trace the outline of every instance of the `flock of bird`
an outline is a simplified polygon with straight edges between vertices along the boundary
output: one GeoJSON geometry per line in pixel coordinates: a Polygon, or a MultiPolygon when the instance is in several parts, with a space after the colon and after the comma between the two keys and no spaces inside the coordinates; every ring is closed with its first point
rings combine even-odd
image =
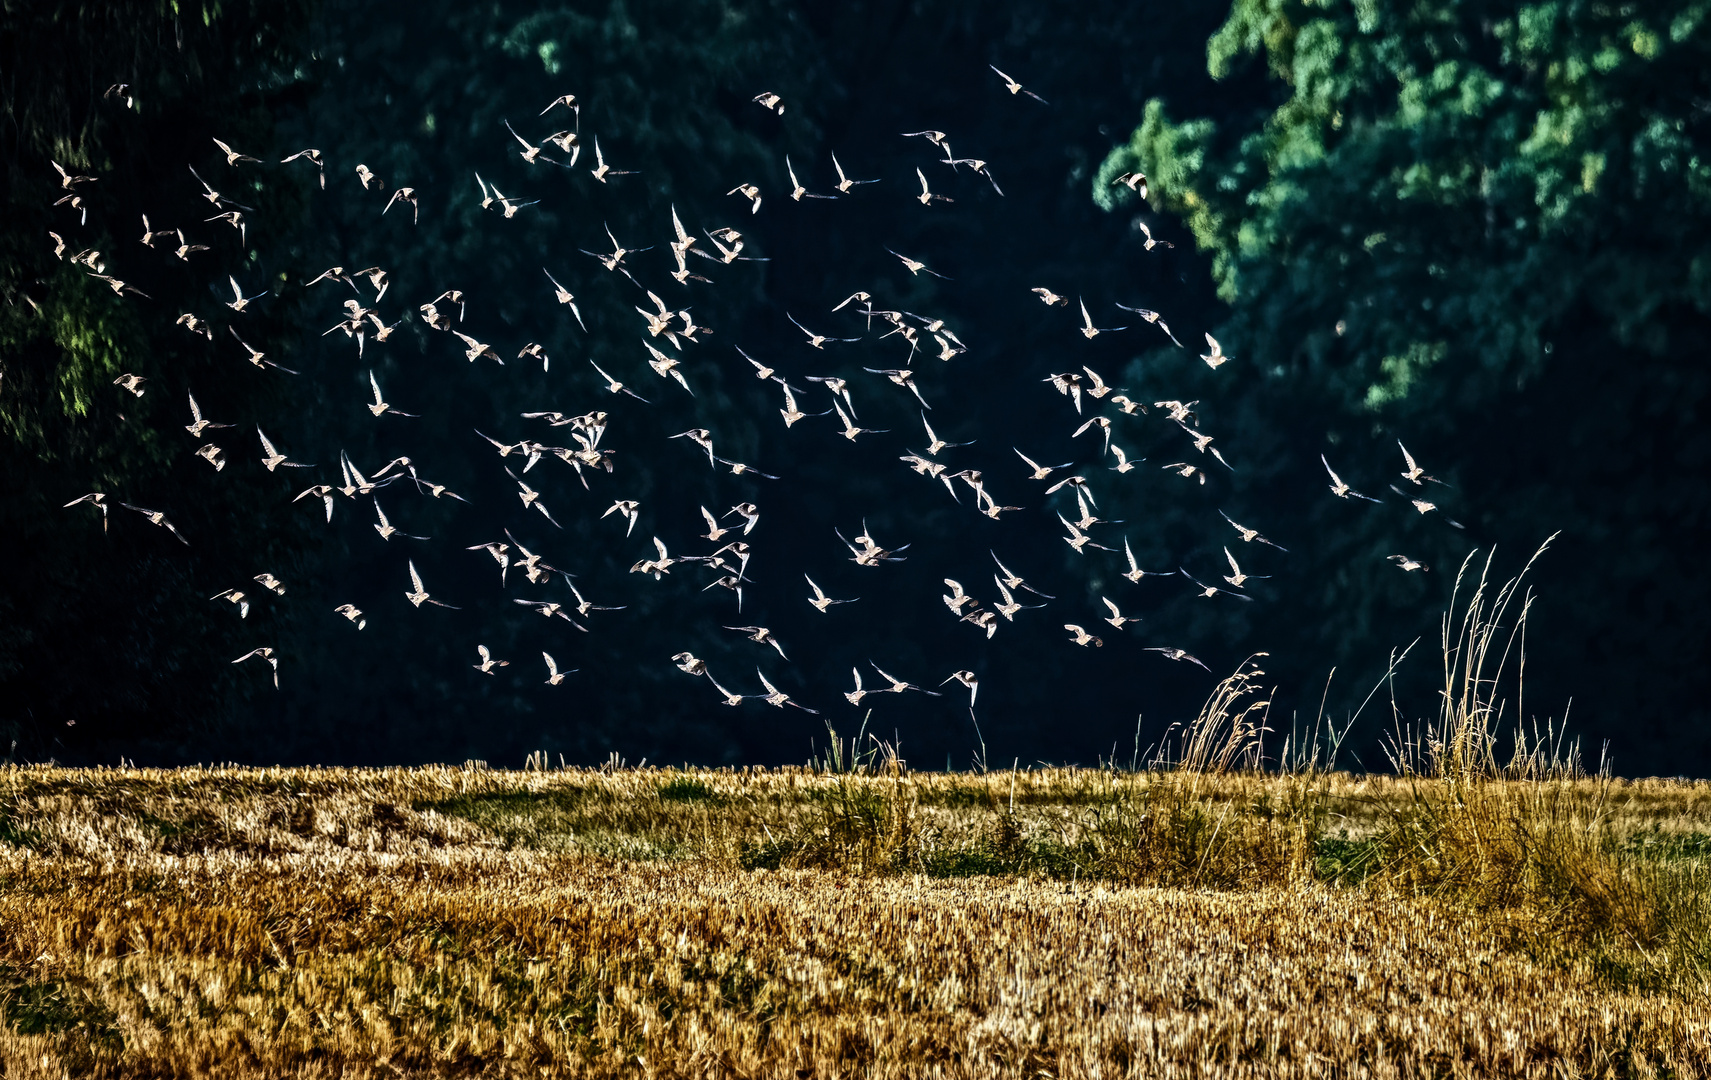
{"type": "MultiPolygon", "coordinates": [[[[920,411],[924,449],[899,455],[904,466],[941,485],[957,503],[968,493],[973,509],[995,520],[1023,508],[999,503],[980,468],[953,468],[941,455],[971,444],[940,439],[927,415],[933,409],[915,379],[914,363],[926,356],[949,364],[970,349],[944,319],[876,306],[871,292],[857,290],[811,321],[841,319],[862,332],[838,336],[810,328],[790,313],[789,320],[817,352],[866,339],[876,326],[908,352],[900,367],[861,369],[911,394],[920,411]]],[[[1073,438],[1096,433],[1109,471],[1121,477],[1143,464],[1116,441],[1122,435],[1121,418],[1157,411],[1181,434],[1184,459],[1154,467],[1203,485],[1209,468],[1234,469],[1200,423],[1193,400],[1136,401],[1087,364],[1043,380],[1074,409],[1073,438]]],[[[554,457],[572,469],[586,489],[590,472],[614,472],[613,452],[601,445],[612,417],[598,408],[574,416],[554,411],[526,411],[521,418],[564,430],[572,446],[549,445],[526,437],[503,439],[476,432],[498,454],[525,512],[538,512],[549,526],[563,527],[538,488],[524,478],[539,462],[554,457]]],[[[684,359],[708,329],[637,278],[631,257],[651,247],[627,248],[606,228],[610,251],[584,251],[606,271],[621,275],[636,288],[641,342],[636,354],[661,381],[650,393],[695,393],[693,370],[684,359]]],[[[630,571],[658,580],[678,568],[692,568],[711,577],[705,589],[728,588],[740,614],[751,560],[759,556],[748,540],[762,518],[760,505],[744,500],[720,514],[699,506],[707,549],[693,554],[674,553],[657,535],[630,571]]],[[[309,484],[294,499],[319,504],[330,524],[338,497],[367,500],[382,541],[410,537],[390,523],[379,491],[400,484],[426,497],[462,500],[461,496],[421,475],[414,460],[401,455],[367,474],[341,450],[338,463],[339,481],[309,484]]],[[[835,414],[838,433],[851,442],[884,432],[860,426],[851,375],[805,375],[820,391],[799,387],[737,346],[734,351],[759,379],[776,385],[784,428],[835,414]],[[818,394],[821,411],[806,411],[803,401],[818,394]]],[[[496,561],[502,588],[514,569],[535,586],[562,581],[573,600],[514,599],[513,603],[586,632],[592,613],[622,610],[622,605],[596,605],[583,596],[571,574],[551,565],[504,528],[503,537],[467,547],[496,561]]],[[[1038,485],[1042,497],[1071,492],[1078,517],[1057,513],[1067,546],[1083,557],[1091,551],[1120,555],[1099,510],[1092,477],[1068,464],[1042,464],[1017,447],[1017,476],[1038,485]]],[[[352,271],[335,265],[307,282],[305,288],[346,287],[341,316],[325,334],[341,333],[355,342],[359,361],[368,342],[384,342],[410,314],[386,321],[378,307],[390,287],[389,273],[380,265],[352,271]]],[[[944,578],[944,603],[953,618],[992,638],[1004,625],[1057,601],[1008,567],[994,550],[991,581],[1000,601],[985,604],[956,579],[944,578]]],[[[673,207],[669,244],[676,283],[711,282],[696,271],[691,256],[725,265],[750,260],[741,231],[730,226],[690,233],[673,207]]],[[[572,125],[532,141],[505,121],[523,164],[577,169],[583,149],[580,100],[572,93],[554,98],[539,114],[574,118],[572,125]]],[[[1183,568],[1155,571],[1141,568],[1126,537],[1121,540],[1121,576],[1133,583],[1150,576],[1182,578],[1200,598],[1250,601],[1244,586],[1267,575],[1247,573],[1228,544],[1222,546],[1229,570],[1216,585],[1200,580],[1183,568]]],[[[456,339],[468,362],[506,362],[499,348],[460,329],[467,296],[454,287],[415,306],[413,315],[434,331],[456,339]]],[[[246,343],[238,325],[247,309],[267,293],[247,293],[235,274],[228,277],[232,299],[223,302],[234,319],[221,332],[193,313],[178,314],[176,324],[212,342],[231,336],[256,368],[297,374],[246,343]]],[[[963,669],[923,685],[897,678],[869,662],[884,686],[865,686],[861,667],[852,668],[854,687],[842,694],[852,706],[874,693],[941,695],[953,683],[966,691],[972,719],[980,681],[975,671],[963,669]]],[[[753,700],[818,712],[778,688],[757,665],[760,692],[735,692],[717,680],[704,659],[682,650],[669,658],[686,675],[705,679],[726,706],[753,700]]],[[[192,392],[187,392],[192,452],[218,472],[227,466],[236,441],[215,442],[212,432],[234,427],[207,419],[192,392]]],[[[56,255],[79,265],[121,297],[147,304],[151,299],[134,285],[107,273],[106,256],[49,233],[56,255]]],[[[1107,613],[1061,623],[1067,645],[1099,648],[1105,640],[1087,628],[1101,620],[1119,634],[1140,621],[1108,596],[1097,598],[1107,613]]],[[[853,540],[831,526],[854,564],[877,571],[907,558],[908,542],[888,548],[872,535],[865,523],[853,540]]],[[[218,190],[191,167],[190,176],[213,211],[203,224],[223,223],[247,242],[246,215],[255,212],[218,190]]],[[[707,428],[694,427],[668,437],[690,443],[712,468],[771,481],[777,477],[717,452],[715,434],[707,428]]],[[[105,530],[110,509],[117,506],[191,544],[163,511],[136,505],[104,492],[90,492],[65,504],[98,509],[105,530]]],[[[946,132],[927,130],[903,134],[930,142],[940,166],[976,173],[1003,195],[988,161],[954,155],[946,132]]],[[[182,228],[156,229],[144,215],[141,243],[187,262],[209,246],[190,242],[182,228]]],[[[800,181],[792,162],[785,158],[790,200],[840,198],[880,179],[850,177],[834,154],[835,194],[810,192],[800,181]]],[[[1421,515],[1438,511],[1423,485],[1434,483],[1404,446],[1402,479],[1415,486],[1411,495],[1391,484],[1421,515]]],[[[76,214],[79,228],[88,224],[81,189],[98,178],[75,174],[55,163],[63,193],[56,203],[76,214]]],[[[412,607],[455,606],[434,595],[411,557],[397,571],[412,607]]],[[[505,196],[498,185],[477,174],[481,209],[510,218],[536,203],[505,196]]],[[[266,470],[316,468],[298,461],[256,427],[254,435],[266,470]]],[[[647,388],[610,373],[588,360],[604,392],[648,403],[647,388]]],[[[577,296],[544,266],[542,287],[586,329],[577,296]]],[[[1282,557],[1287,549],[1219,510],[1236,543],[1258,545],[1282,557]]],[[[757,625],[727,625],[787,664],[785,649],[769,628],[757,625]]],[[[747,214],[758,214],[769,194],[745,179],[727,191],[747,214]]],[[[803,599],[822,615],[857,598],[829,596],[809,575],[803,599]]],[[[366,406],[375,418],[413,416],[391,405],[372,369],[367,372],[373,401],[366,406]]],[[[281,165],[312,166],[323,189],[329,163],[319,149],[303,149],[282,159],[281,165]]],[[[638,501],[618,498],[599,517],[617,516],[629,538],[640,518],[638,501]]],[[[278,687],[281,656],[269,645],[239,655],[232,663],[264,662],[278,687]]],[[[489,676],[512,661],[494,657],[487,645],[471,641],[475,671],[489,676]]],[[[384,204],[383,215],[408,205],[413,221],[419,212],[418,191],[398,185],[384,204]]],[[[914,168],[920,194],[910,196],[927,210],[952,198],[934,190],[925,170],[914,168]]],[[[1079,331],[1087,340],[1130,327],[1099,326],[1084,301],[1078,301],[1079,331]]],[[[595,137],[591,176],[604,184],[631,171],[611,167],[595,137]]],[[[1118,305],[1163,334],[1175,347],[1184,347],[1157,311],[1118,305]]],[[[1381,502],[1350,487],[1321,454],[1334,497],[1381,502]]],[[[1208,332],[1201,360],[1215,372],[1233,359],[1208,332]]],[[[541,650],[546,683],[557,687],[575,672],[541,650]]],[[[259,160],[214,139],[230,170],[258,166],[259,160]]],[[[215,594],[246,617],[250,607],[247,584],[215,594]]],[[[924,260],[887,249],[908,273],[942,277],[924,260]]],[[[144,396],[148,378],[129,372],[113,380],[121,393],[144,396]]],[[[364,189],[385,191],[385,181],[364,163],[351,170],[364,189]]],[[[1171,660],[1207,667],[1181,647],[1157,645],[1146,648],[1171,660]]],[[[1048,308],[1069,306],[1070,298],[1040,285],[1030,293],[1048,308]]],[[[332,610],[360,630],[368,624],[364,611],[347,602],[332,610]]],[[[1044,99],[994,67],[1006,90],[1045,105],[1044,99]]],[[[516,355],[550,368],[551,359],[539,343],[529,342],[516,355]]],[[[1141,173],[1126,173],[1112,181],[1147,197],[1147,179],[1141,173]]],[[[753,97],[758,106],[783,115],[785,99],[770,91],[753,97]]],[[[283,595],[287,587],[269,573],[254,576],[259,589],[283,595]]],[[[1401,554],[1389,556],[1403,571],[1425,571],[1423,563],[1401,554]]],[[[1146,232],[1146,249],[1172,246],[1146,232]]],[[[107,96],[126,99],[125,86],[110,89],[107,96]]]]}

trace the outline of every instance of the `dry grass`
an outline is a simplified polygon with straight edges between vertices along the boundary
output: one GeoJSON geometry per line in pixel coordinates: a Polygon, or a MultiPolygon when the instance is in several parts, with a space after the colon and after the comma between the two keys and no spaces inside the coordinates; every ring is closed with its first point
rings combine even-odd
{"type": "MultiPolygon", "coordinates": [[[[0,1013],[0,1072],[7,1076],[293,1075],[1032,1076],[1697,1076],[1711,1059],[1711,998],[1667,952],[1681,915],[1655,909],[1659,874],[1704,874],[1711,784],[1562,780],[1551,795],[1563,822],[1598,816],[1600,882],[1627,882],[1645,916],[1552,926],[1535,893],[1448,887],[1393,850],[1398,820],[1442,859],[1465,840],[1431,841],[1430,819],[1409,809],[1451,794],[1448,780],[1048,770],[968,776],[887,772],[608,770],[6,770],[0,773],[0,1013]],[[1652,937],[1630,945],[1615,935],[1634,924],[1652,937]]],[[[1538,781],[1491,781],[1488,799],[1531,807],[1538,781]]]]}
{"type": "Polygon", "coordinates": [[[1711,1077],[1711,784],[1585,776],[1573,747],[1512,734],[1499,758],[1500,684],[1522,661],[1527,602],[1517,579],[1491,590],[1483,573],[1444,625],[1444,686],[1437,718],[1396,732],[1393,777],[1356,777],[1321,767],[1320,740],[1290,745],[1265,772],[1266,699],[1255,662],[1242,665],[1140,771],[1047,769],[961,775],[912,773],[883,746],[843,743],[808,768],[706,771],[639,769],[493,771],[481,766],[392,769],[0,770],[0,1076],[366,1076],[1711,1077]]]}

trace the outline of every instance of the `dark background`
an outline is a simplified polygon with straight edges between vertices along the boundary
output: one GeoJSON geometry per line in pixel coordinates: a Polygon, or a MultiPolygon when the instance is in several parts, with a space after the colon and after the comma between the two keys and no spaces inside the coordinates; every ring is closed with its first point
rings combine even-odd
{"type": "Polygon", "coordinates": [[[1377,769],[1394,723],[1436,715],[1438,625],[1459,563],[1473,550],[1505,578],[1560,529],[1538,568],[1522,699],[1504,718],[1560,722],[1624,774],[1711,770],[1702,646],[1705,635],[1707,232],[1705,31],[1678,12],[1561,7],[1542,25],[1481,4],[1381,11],[1374,24],[1238,2],[1233,11],[1115,3],[644,4],[220,5],[174,18],[146,5],[9,4],[0,43],[6,125],[0,375],[0,732],[15,759],[406,763],[475,757],[510,766],[537,749],[575,761],[793,762],[864,722],[919,767],[966,767],[977,741],[959,691],[842,702],[852,664],[932,685],[960,667],[980,673],[979,721],[991,761],[1130,759],[1199,707],[1215,677],[1142,648],[1182,646],[1222,675],[1264,650],[1277,737],[1325,712],[1341,728],[1399,648],[1425,638],[1342,745],[1340,764],[1377,769]],[[913,360],[934,428],[1012,513],[990,522],[896,460],[925,443],[913,397],[861,367],[901,367],[908,347],[831,306],[859,288],[883,306],[944,317],[970,351],[913,360]],[[1253,603],[1195,597],[1182,577],[1122,581],[1120,555],[1070,552],[1054,516],[1076,505],[1027,479],[1011,448],[1088,475],[1114,548],[1128,538],[1142,567],[1217,581],[1227,544],[1252,574],[1253,603]],[[564,528],[522,508],[498,455],[477,435],[570,442],[521,411],[609,409],[615,472],[577,477],[551,457],[526,474],[564,528]],[[762,506],[743,609],[700,568],[680,565],[661,582],[626,572],[659,535],[675,554],[705,551],[698,505],[720,512],[745,499],[762,506]],[[682,354],[693,398],[644,367],[643,290],[578,251],[609,248],[604,228],[645,252],[626,261],[639,282],[714,330],[682,354]],[[369,499],[289,502],[308,483],[336,481],[341,450],[368,472],[400,453],[471,504],[386,487],[379,503],[413,540],[375,536],[369,499]],[[1074,407],[1040,380],[1085,363],[1137,400],[1190,399],[1235,471],[1212,464],[1165,417],[1074,407]],[[939,603],[947,575],[992,603],[990,548],[1055,599],[986,639],[939,603]],[[563,581],[533,587],[465,546],[502,538],[506,526],[600,604],[585,634],[511,602],[570,598],[563,581]],[[504,120],[535,141],[572,120],[540,106],[570,91],[619,178],[520,162],[504,120]],[[305,283],[329,266],[389,270],[383,317],[407,319],[385,345],[325,335],[349,290],[305,283]],[[735,345],[789,377],[809,411],[830,407],[811,375],[846,375],[868,435],[850,445],[826,417],[783,429],[778,387],[757,380],[735,345]],[[692,231],[734,225],[763,262],[691,263],[717,284],[669,280],[672,207],[692,231]],[[751,701],[734,711],[667,660],[685,648],[706,659],[723,686],[756,693],[755,667],[824,717],[751,701]],[[507,363],[466,363],[459,341],[424,327],[414,307],[450,287],[468,295],[462,330],[494,345],[507,363]],[[93,509],[60,505],[92,489],[170,512],[190,547],[119,508],[105,534],[93,509]],[[1398,437],[1446,484],[1427,491],[1464,531],[1390,493],[1402,466],[1398,437]],[[52,253],[50,228],[150,295],[123,299],[52,253]],[[831,190],[833,150],[851,176],[882,180],[835,201],[788,200],[784,155],[811,191],[831,190]],[[182,433],[192,389],[232,462],[216,475],[182,433]],[[718,452],[782,476],[773,482],[714,472],[677,431],[711,428],[718,452]],[[141,214],[214,249],[184,262],[138,244],[141,214]],[[211,213],[186,165],[247,207],[247,246],[211,213]],[[937,162],[920,129],[945,130],[958,155],[985,158],[1002,190],[937,162]],[[864,522],[907,562],[860,569],[839,542],[864,522]],[[1099,411],[1140,469],[1119,476],[1077,424],[1099,411]],[[265,569],[288,583],[283,598],[253,587],[250,617],[206,598],[265,569]],[[66,206],[49,158],[91,174],[88,225],[66,206]],[[1084,341],[1075,310],[1040,305],[1034,285],[1085,299],[1098,325],[1131,328],[1084,341]],[[480,209],[476,174],[532,205],[508,220],[480,209]],[[1151,203],[1111,195],[1110,176],[1138,166],[1154,177],[1151,203]],[[230,658],[264,643],[278,648],[282,687],[230,658]],[[252,428],[257,424],[306,470],[263,471],[252,428]],[[456,611],[408,605],[406,559],[456,611]],[[301,376],[244,365],[226,324],[301,376]],[[1334,499],[1321,454],[1383,506],[1334,499]],[[269,295],[238,316],[222,307],[228,274],[269,295]],[[368,415],[369,368],[412,419],[368,415]],[[791,660],[720,627],[752,622],[773,628],[791,660]],[[848,604],[821,616],[805,604],[804,572],[848,604]],[[578,295],[587,333],[554,300],[542,266],[578,295]],[[599,513],[618,497],[642,501],[634,535],[599,513]],[[1214,372],[1195,357],[1206,329],[1237,359],[1214,372]],[[477,641],[514,662],[491,679],[471,670],[477,641]],[[785,314],[820,332],[866,339],[812,351],[785,314]],[[381,207],[400,183],[420,193],[421,219],[381,207]],[[1101,622],[1103,594],[1145,622],[1118,632],[1101,622]],[[1290,549],[1240,544],[1219,509],[1290,549]],[[1115,302],[1159,310],[1189,352],[1115,302]],[[607,396],[590,358],[651,400],[607,396]],[[326,189],[308,163],[273,164],[306,145],[325,152],[326,189]],[[955,204],[914,203],[917,165],[955,204]],[[886,248],[921,258],[950,280],[907,275],[886,248]],[[1183,459],[1210,466],[1204,487],[1159,470],[1183,459]],[[184,310],[216,325],[211,344],[171,323],[184,310]],[[213,136],[268,161],[231,170],[213,136]],[[1097,651],[1065,644],[1065,621],[1105,638],[1097,651]],[[109,385],[122,370],[150,377],[142,400],[109,385]],[[579,673],[545,687],[542,648],[579,673]],[[766,192],[759,214],[726,190],[752,180],[766,192]],[[993,63],[1051,102],[1007,94],[993,63]],[[544,344],[552,368],[512,358],[526,341],[544,344]],[[782,117],[749,100],[764,88],[785,96],[782,117]],[[367,613],[361,632],[330,610],[348,601],[367,613]],[[1432,567],[1406,575],[1384,558],[1400,551],[1432,567]],[[384,193],[361,189],[358,161],[387,180],[384,193]],[[1177,246],[1146,251],[1138,222],[1177,246]],[[101,96],[127,80],[136,106],[101,96]]]}

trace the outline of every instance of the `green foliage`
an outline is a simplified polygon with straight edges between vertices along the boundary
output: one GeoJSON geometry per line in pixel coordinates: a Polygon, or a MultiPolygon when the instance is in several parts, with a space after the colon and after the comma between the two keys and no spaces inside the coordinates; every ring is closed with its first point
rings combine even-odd
{"type": "Polygon", "coordinates": [[[1399,589],[1347,564],[1402,550],[1453,563],[1473,541],[1530,545],[1563,528],[1569,564],[1549,567],[1553,659],[1530,669],[1559,711],[1568,692],[1593,732],[1677,747],[1641,767],[1682,769],[1702,751],[1705,709],[1688,654],[1707,633],[1707,592],[1690,534],[1706,521],[1711,444],[1697,419],[1711,399],[1711,372],[1702,361],[1711,333],[1711,43],[1705,3],[1611,4],[1566,0],[1517,7],[1467,0],[1435,4],[1237,0],[1206,53],[1214,77],[1242,77],[1262,52],[1276,94],[1270,110],[1177,122],[1154,100],[1128,142],[1112,150],[1095,178],[1095,201],[1112,209],[1133,198],[1107,181],[1123,169],[1147,172],[1154,206],[1181,218],[1206,253],[1229,317],[1215,332],[1240,365],[1217,396],[1225,408],[1297,449],[1299,468],[1269,471],[1264,482],[1319,492],[1312,518],[1332,538],[1314,573],[1329,582],[1307,623],[1339,613],[1357,633],[1388,622],[1381,609],[1399,589]],[[1409,537],[1377,513],[1344,513],[1311,484],[1324,451],[1356,488],[1378,495],[1396,471],[1365,464],[1393,460],[1398,436],[1454,486],[1422,494],[1450,507],[1470,531],[1409,537]]]}
{"type": "Polygon", "coordinates": [[[1614,347],[1655,352],[1668,348],[1659,321],[1675,308],[1711,314],[1704,241],[1711,212],[1711,160],[1704,153],[1703,87],[1708,51],[1702,3],[1649,6],[1553,2],[1511,10],[1476,2],[1305,6],[1261,0],[1240,0],[1207,49],[1213,74],[1226,76],[1245,55],[1262,50],[1289,96],[1258,124],[1172,123],[1154,101],[1127,146],[1112,152],[1099,176],[1138,166],[1149,174],[1158,205],[1184,217],[1201,247],[1213,252],[1220,294],[1243,310],[1291,304],[1290,328],[1312,336],[1256,345],[1273,353],[1296,352],[1352,404],[1378,409],[1418,393],[1430,405],[1492,396],[1499,388],[1538,374],[1566,317],[1578,313],[1595,321],[1614,347]],[[1439,360],[1453,340],[1456,377],[1416,378],[1422,368],[1439,360]]]}

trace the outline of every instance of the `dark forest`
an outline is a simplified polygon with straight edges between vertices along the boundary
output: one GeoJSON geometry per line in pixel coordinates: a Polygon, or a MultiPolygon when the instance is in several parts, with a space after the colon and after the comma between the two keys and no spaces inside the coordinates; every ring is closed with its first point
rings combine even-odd
{"type": "Polygon", "coordinates": [[[1275,746],[1296,730],[1357,772],[1386,769],[1386,740],[1438,711],[1440,624],[1464,559],[1511,577],[1543,543],[1511,722],[1561,733],[1622,775],[1711,775],[1705,552],[1711,484],[1711,32],[1687,2],[1315,6],[1258,0],[1213,7],[1095,1],[1057,12],[1010,0],[699,3],[7,3],[0,11],[0,749],[13,760],[371,764],[463,761],[795,763],[860,730],[897,745],[915,767],[1135,759],[1196,711],[1217,680],[1261,652],[1275,746]],[[605,413],[610,467],[496,451],[484,438],[577,448],[540,413],[605,413]],[[946,610],[947,577],[993,607],[995,556],[1039,591],[992,634],[946,610]],[[688,651],[738,695],[764,693],[756,672],[817,714],[721,697],[670,659],[688,651]],[[650,576],[656,536],[678,557],[746,541],[747,569],[684,562],[650,576]],[[836,412],[784,423],[782,389],[756,367],[773,368],[810,415],[848,404],[871,435],[843,438],[836,412]],[[352,498],[298,494],[403,457],[386,486],[352,498]],[[709,332],[675,344],[649,332],[650,292],[709,332]],[[673,263],[674,213],[703,254],[739,229],[740,257],[673,263]],[[852,667],[883,689],[877,668],[930,690],[845,701],[852,667]],[[703,518],[751,502],[755,529],[707,542],[703,518]],[[530,578],[472,545],[524,547],[558,570],[530,578]],[[865,532],[904,560],[857,566],[842,539],[865,532]],[[925,416],[943,447],[944,484],[898,459],[926,453],[925,416]],[[736,475],[678,432],[709,430],[716,454],[779,478],[736,475]],[[348,300],[378,313],[361,338],[339,332],[348,300]],[[687,388],[648,369],[651,347],[678,359],[687,388]],[[1085,520],[1097,550],[1069,547],[1060,518],[1085,520]],[[445,608],[409,603],[411,564],[445,608]],[[222,428],[191,434],[187,394],[222,428]],[[596,260],[617,242],[638,249],[613,273],[596,260]],[[257,428],[294,464],[265,468],[257,428]],[[804,576],[847,604],[815,610],[804,576]],[[120,503],[165,511],[181,539],[120,503]],[[1078,648],[1062,626],[1081,625],[1104,644],[1078,648]],[[370,376],[400,413],[375,416],[370,376]],[[779,650],[726,627],[767,626],[779,650]],[[510,666],[475,671],[478,643],[510,666]],[[1035,482],[1017,452],[1060,471],[1035,482]],[[596,365],[647,400],[611,393],[596,365]],[[572,675],[548,686],[543,651],[572,675]],[[873,371],[912,370],[914,392],[873,371]],[[848,379],[848,400],[810,377],[848,379]]]}

